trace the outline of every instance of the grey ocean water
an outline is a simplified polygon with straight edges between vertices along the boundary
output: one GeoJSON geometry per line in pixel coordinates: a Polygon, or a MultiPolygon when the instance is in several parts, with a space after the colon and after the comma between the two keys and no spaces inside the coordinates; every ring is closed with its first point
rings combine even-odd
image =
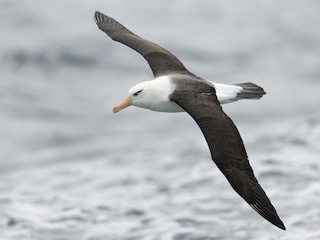
{"type": "Polygon", "coordinates": [[[61,240],[140,239],[151,240],[272,239],[320,239],[320,49],[320,2],[315,0],[269,1],[244,0],[240,1],[156,1],[138,0],[82,1],[0,0],[0,234],[0,240],[61,240]],[[124,98],[131,85],[153,78],[151,72],[143,58],[125,46],[113,42],[96,27],[92,17],[96,9],[117,19],[134,32],[167,48],[180,58],[191,71],[204,78],[223,83],[252,81],[264,87],[267,93],[260,101],[243,101],[224,106],[224,110],[234,121],[242,135],[256,176],[272,201],[288,230],[279,230],[260,217],[234,192],[210,158],[208,149],[198,127],[186,113],[166,114],[131,108],[116,115],[112,114],[112,107],[124,98]]]}

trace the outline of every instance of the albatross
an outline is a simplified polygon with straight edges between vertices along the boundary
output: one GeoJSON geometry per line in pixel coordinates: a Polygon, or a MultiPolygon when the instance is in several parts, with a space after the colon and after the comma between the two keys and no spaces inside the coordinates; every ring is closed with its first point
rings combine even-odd
{"type": "Polygon", "coordinates": [[[268,221],[281,229],[285,230],[285,226],[279,217],[274,207],[257,180],[249,163],[247,154],[241,137],[236,127],[230,118],[223,111],[221,105],[243,99],[259,99],[266,93],[262,88],[250,82],[230,85],[226,84],[217,83],[205,80],[188,71],[178,58],[167,50],[152,42],[142,38],[129,30],[113,18],[107,16],[102,13],[97,11],[93,17],[99,29],[106,33],[113,40],[119,42],[131,48],[136,51],[144,57],[148,63],[154,75],[154,80],[143,82],[132,87],[129,91],[129,95],[119,104],[113,108],[113,112],[116,113],[131,105],[138,107],[160,112],[187,112],[196,122],[200,128],[206,140],[213,160],[217,166],[227,179],[234,190],[258,213],[268,221]]]}

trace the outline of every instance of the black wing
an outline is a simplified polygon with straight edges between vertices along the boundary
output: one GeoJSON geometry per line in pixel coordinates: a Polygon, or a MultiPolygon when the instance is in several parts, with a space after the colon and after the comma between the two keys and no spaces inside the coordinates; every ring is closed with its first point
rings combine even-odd
{"type": "Polygon", "coordinates": [[[122,43],[138,52],[146,59],[150,66],[155,77],[172,73],[181,73],[195,76],[189,72],[179,60],[179,59],[168,51],[159,46],[154,43],[144,39],[138,36],[126,28],[114,19],[103,14],[99,12],[95,12],[94,19],[100,30],[104,32],[111,38],[115,41],[122,43]]]}
{"type": "Polygon", "coordinates": [[[215,93],[198,93],[199,89],[196,92],[189,89],[186,91],[181,91],[177,90],[170,96],[171,100],[175,102],[193,117],[201,129],[208,144],[211,154],[213,160],[221,171],[225,176],[235,191],[258,213],[267,220],[276,226],[285,230],[285,227],[266,194],[258,182],[249,163],[245,148],[240,135],[236,127],[232,121],[223,111],[216,97],[215,93]]]}

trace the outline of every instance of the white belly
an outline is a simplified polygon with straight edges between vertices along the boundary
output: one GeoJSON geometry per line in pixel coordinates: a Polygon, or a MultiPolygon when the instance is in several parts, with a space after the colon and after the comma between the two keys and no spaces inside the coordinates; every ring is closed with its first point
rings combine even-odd
{"type": "Polygon", "coordinates": [[[184,112],[186,111],[179,106],[179,105],[174,102],[170,101],[165,101],[167,102],[163,102],[160,104],[149,105],[148,108],[148,109],[159,112],[166,112],[170,113],[179,112],[184,112]]]}

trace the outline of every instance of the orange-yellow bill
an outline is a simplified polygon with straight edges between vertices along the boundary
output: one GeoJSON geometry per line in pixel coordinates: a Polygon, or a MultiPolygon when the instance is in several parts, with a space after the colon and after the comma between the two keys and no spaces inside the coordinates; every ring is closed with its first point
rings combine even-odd
{"type": "Polygon", "coordinates": [[[119,104],[113,108],[113,113],[116,113],[129,106],[132,105],[132,100],[130,96],[127,97],[119,104]]]}

